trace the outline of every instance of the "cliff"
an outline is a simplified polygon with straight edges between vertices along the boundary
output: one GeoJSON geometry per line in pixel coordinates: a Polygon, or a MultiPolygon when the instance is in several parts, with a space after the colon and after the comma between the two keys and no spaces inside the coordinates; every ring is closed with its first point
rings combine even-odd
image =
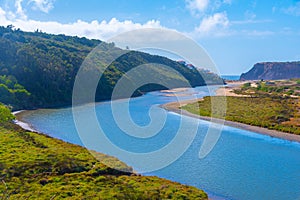
{"type": "Polygon", "coordinates": [[[258,80],[262,79],[267,80],[278,80],[283,79],[300,78],[300,61],[296,61],[298,62],[264,62],[255,64],[248,72],[244,73],[240,76],[240,80],[258,80]]]}

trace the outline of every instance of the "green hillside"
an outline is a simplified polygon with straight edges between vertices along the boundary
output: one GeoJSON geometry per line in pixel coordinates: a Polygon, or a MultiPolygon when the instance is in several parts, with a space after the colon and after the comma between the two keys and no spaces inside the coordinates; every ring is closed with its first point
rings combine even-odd
{"type": "MultiPolygon", "coordinates": [[[[91,40],[84,38],[48,34],[40,32],[24,32],[11,26],[6,27],[0,27],[0,102],[12,106],[14,110],[41,107],[51,107],[71,105],[72,90],[75,77],[79,68],[86,57],[95,47],[101,43],[99,57],[93,61],[101,67],[106,65],[105,61],[110,59],[115,52],[121,52],[125,54],[112,63],[108,69],[104,72],[104,75],[99,82],[96,98],[97,101],[110,99],[113,87],[119,79],[126,72],[139,65],[147,63],[155,63],[168,66],[176,70],[186,78],[193,87],[205,84],[201,75],[196,69],[190,69],[179,63],[163,57],[140,52],[124,50],[115,47],[113,43],[107,43],[97,40],[91,40]]],[[[162,80],[172,80],[172,82],[177,83],[174,87],[180,87],[186,83],[176,74],[163,70],[157,69],[157,72],[162,80]]],[[[134,96],[153,90],[164,89],[162,86],[154,85],[149,85],[139,89],[134,96]]],[[[223,83],[221,79],[217,79],[215,83],[223,83]]],[[[142,78],[148,74],[141,74],[142,78]]]]}
{"type": "Polygon", "coordinates": [[[97,154],[98,159],[94,158],[87,149],[55,139],[45,135],[25,131],[19,127],[10,122],[14,117],[6,106],[0,105],[0,199],[106,199],[128,199],[132,200],[137,199],[207,199],[207,195],[202,191],[195,188],[183,185],[156,177],[141,176],[133,173],[131,168],[126,165],[115,158],[98,153],[97,154]],[[115,169],[106,166],[99,161],[109,162],[115,169]]]}

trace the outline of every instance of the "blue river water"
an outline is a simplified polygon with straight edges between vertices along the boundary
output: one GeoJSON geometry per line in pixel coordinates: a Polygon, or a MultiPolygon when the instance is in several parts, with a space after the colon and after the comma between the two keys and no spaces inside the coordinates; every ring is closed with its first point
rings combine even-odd
{"type": "Polygon", "coordinates": [[[222,75],[221,77],[226,80],[239,80],[240,78],[240,76],[238,75],[222,75]]]}
{"type": "MultiPolygon", "coordinates": [[[[176,135],[180,121],[182,117],[190,123],[192,127],[195,123],[199,123],[197,133],[191,144],[181,157],[171,164],[161,169],[144,174],[147,175],[154,175],[185,184],[195,186],[206,191],[212,199],[300,199],[300,143],[283,140],[231,127],[225,126],[222,129],[222,134],[213,150],[204,158],[199,159],[199,150],[203,141],[209,126],[210,122],[200,120],[185,116],[181,116],[172,112],[167,112],[167,119],[161,131],[156,135],[147,139],[135,138],[123,133],[123,132],[114,121],[109,101],[96,104],[96,113],[103,130],[112,143],[125,150],[137,153],[141,153],[158,150],[168,144],[176,135]]],[[[32,125],[33,128],[56,138],[75,144],[83,145],[74,124],[71,108],[64,108],[60,109],[44,109],[26,112],[23,115],[22,120],[32,125]]],[[[159,105],[170,102],[175,101],[176,98],[161,92],[152,92],[130,100],[130,113],[134,122],[140,125],[144,126],[150,123],[149,110],[152,106],[152,111],[158,115],[165,112],[159,105]]],[[[207,87],[198,87],[193,90],[191,89],[184,91],[178,91],[182,99],[189,99],[191,94],[201,97],[210,95],[209,91],[207,87]]],[[[137,171],[139,170],[130,159],[123,159],[124,162],[131,166],[137,171]]],[[[190,130],[188,125],[185,130],[187,135],[181,141],[190,140],[190,130]]],[[[209,86],[214,90],[218,86],[209,86]]]]}

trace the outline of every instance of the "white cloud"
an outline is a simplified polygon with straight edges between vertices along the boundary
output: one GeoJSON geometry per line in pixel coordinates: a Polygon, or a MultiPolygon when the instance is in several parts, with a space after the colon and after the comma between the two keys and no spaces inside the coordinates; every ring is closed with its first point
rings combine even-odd
{"type": "Polygon", "coordinates": [[[186,7],[190,10],[192,14],[195,14],[199,12],[201,13],[205,11],[207,8],[209,4],[209,0],[188,0],[184,1],[186,2],[186,7]]]}
{"type": "Polygon", "coordinates": [[[247,20],[254,20],[256,18],[256,14],[253,12],[248,10],[246,11],[245,11],[244,15],[247,20]]]}
{"type": "Polygon", "coordinates": [[[30,0],[29,3],[29,4],[33,4],[32,8],[35,10],[39,10],[43,12],[48,13],[53,7],[54,0],[30,0]]]}
{"type": "Polygon", "coordinates": [[[5,11],[0,7],[0,25],[6,26],[11,24],[20,29],[26,31],[34,31],[38,29],[48,33],[59,34],[63,34],[84,37],[99,39],[107,39],[111,37],[120,33],[136,29],[143,28],[161,28],[160,22],[155,20],[150,20],[147,22],[142,24],[140,23],[135,23],[130,20],[120,21],[116,18],[112,18],[109,22],[104,20],[100,22],[96,20],[89,22],[79,20],[73,23],[66,24],[53,21],[46,21],[46,22],[16,17],[18,18],[11,19],[8,17],[9,13],[5,11]]]}
{"type": "Polygon", "coordinates": [[[62,34],[99,39],[104,40],[109,38],[120,33],[137,29],[144,28],[162,28],[160,21],[154,20],[150,20],[144,23],[136,23],[130,20],[120,21],[114,17],[109,21],[104,20],[102,21],[98,21],[96,20],[89,22],[81,20],[71,23],[62,23],[54,21],[41,21],[28,19],[25,13],[24,5],[27,5],[27,8],[37,9],[46,12],[53,8],[53,2],[56,0],[15,0],[14,2],[15,12],[12,12],[11,9],[5,10],[0,7],[0,25],[3,26],[11,25],[11,24],[15,27],[25,31],[31,31],[40,30],[44,32],[55,34],[62,34]]]}
{"type": "Polygon", "coordinates": [[[283,12],[287,14],[296,16],[300,16],[300,2],[299,0],[296,4],[287,8],[282,9],[283,12]]]}
{"type": "MultiPolygon", "coordinates": [[[[13,4],[11,4],[8,8],[11,12],[13,11],[15,15],[17,15],[19,18],[26,19],[26,11],[31,10],[36,10],[41,11],[47,13],[52,9],[53,9],[55,0],[12,0],[13,4]]],[[[8,6],[7,4],[6,6],[8,6]]]]}
{"type": "Polygon", "coordinates": [[[6,15],[6,13],[0,6],[0,17],[1,15],[0,21],[1,19],[3,18],[1,17],[6,15]]]}
{"type": "Polygon", "coordinates": [[[26,16],[24,11],[22,5],[23,0],[16,0],[15,3],[16,13],[19,17],[23,19],[27,19],[27,16],[26,16]]]}
{"type": "Polygon", "coordinates": [[[258,20],[252,19],[248,19],[244,20],[240,20],[232,21],[229,23],[232,25],[237,25],[252,24],[266,23],[270,23],[274,21],[273,20],[267,19],[258,20]]]}
{"type": "Polygon", "coordinates": [[[224,35],[224,34],[230,23],[228,18],[226,12],[221,12],[223,13],[215,13],[214,15],[205,17],[203,19],[198,27],[196,27],[195,32],[203,36],[207,35],[214,36],[224,35]]]}
{"type": "Polygon", "coordinates": [[[223,0],[223,3],[226,4],[232,4],[232,0],[223,0]]]}
{"type": "Polygon", "coordinates": [[[208,11],[213,11],[213,12],[217,10],[223,5],[231,5],[233,0],[185,0],[186,6],[186,7],[191,13],[193,15],[197,17],[198,17],[207,12],[208,11]]]}
{"type": "Polygon", "coordinates": [[[261,37],[274,35],[274,32],[273,31],[263,30],[245,30],[241,31],[242,34],[246,36],[254,36],[261,37]]]}
{"type": "MultiPolygon", "coordinates": [[[[6,26],[11,24],[20,29],[26,31],[31,31],[40,30],[44,32],[55,34],[63,34],[97,39],[106,40],[121,33],[142,28],[164,28],[158,20],[150,20],[144,23],[136,23],[130,20],[121,21],[115,18],[108,21],[104,20],[100,21],[96,20],[88,22],[81,20],[71,23],[62,23],[55,21],[43,21],[28,19],[25,13],[24,7],[26,0],[14,0],[15,13],[8,9],[7,11],[0,7],[0,26],[6,26]]],[[[266,21],[260,21],[251,19],[243,21],[229,21],[228,17],[226,12],[220,12],[209,15],[203,14],[202,19],[199,25],[191,32],[186,34],[194,38],[207,37],[220,37],[236,35],[253,36],[264,36],[273,34],[274,33],[269,31],[243,30],[238,30],[231,29],[236,25],[247,23],[255,23],[268,22],[266,21]]],[[[40,7],[40,9],[44,9],[45,12],[53,6],[52,1],[46,0],[30,0],[30,4],[27,4],[27,6],[39,5],[47,7],[40,7]]],[[[201,10],[205,8],[204,4],[196,8],[201,10]]],[[[229,3],[232,0],[224,0],[221,2],[225,2],[229,3]]],[[[210,1],[207,0],[206,7],[210,1]]]]}

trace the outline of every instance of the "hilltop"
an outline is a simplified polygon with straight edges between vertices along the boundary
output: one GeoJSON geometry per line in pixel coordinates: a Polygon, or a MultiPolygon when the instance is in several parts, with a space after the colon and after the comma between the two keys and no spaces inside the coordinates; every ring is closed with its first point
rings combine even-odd
{"type": "Polygon", "coordinates": [[[280,80],[285,79],[300,78],[300,61],[296,61],[298,62],[264,62],[255,64],[248,72],[244,73],[240,76],[240,80],[262,80],[260,79],[267,80],[280,80]]]}

